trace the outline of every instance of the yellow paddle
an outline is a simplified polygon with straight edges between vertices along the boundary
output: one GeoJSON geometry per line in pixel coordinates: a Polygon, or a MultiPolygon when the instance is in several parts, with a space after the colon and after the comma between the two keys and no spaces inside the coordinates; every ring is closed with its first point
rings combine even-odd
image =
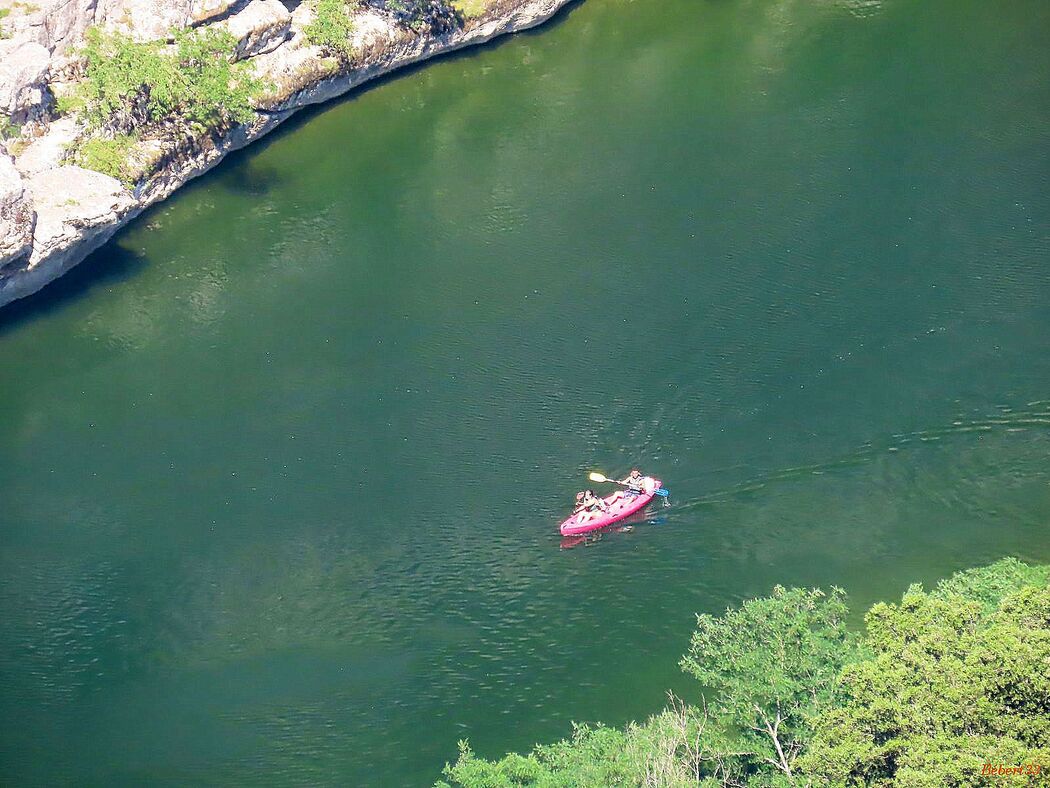
{"type": "MultiPolygon", "coordinates": [[[[598,472],[589,472],[588,477],[591,481],[598,482],[606,482],[615,483],[623,486],[627,486],[625,483],[615,479],[611,479],[598,472]]],[[[669,495],[668,491],[662,488],[659,488],[654,492],[658,495],[665,497],[669,495]]]]}

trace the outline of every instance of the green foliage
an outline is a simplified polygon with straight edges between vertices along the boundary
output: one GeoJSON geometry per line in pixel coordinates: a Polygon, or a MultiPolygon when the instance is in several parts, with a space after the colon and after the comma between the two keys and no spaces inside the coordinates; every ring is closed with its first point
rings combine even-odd
{"type": "Polygon", "coordinates": [[[452,5],[464,18],[469,19],[479,17],[487,10],[491,0],[453,0],[452,5]]]}
{"type": "Polygon", "coordinates": [[[988,567],[956,575],[931,594],[912,586],[898,605],[877,604],[868,612],[866,644],[873,658],[847,667],[842,676],[844,703],[822,715],[802,766],[820,784],[839,786],[969,786],[981,784],[980,767],[985,763],[1050,765],[1050,596],[1045,569],[1034,569],[1014,561],[1003,561],[988,567]]]}
{"type": "Polygon", "coordinates": [[[555,744],[538,746],[527,756],[510,754],[497,761],[487,761],[476,757],[466,742],[460,742],[459,760],[453,765],[446,765],[444,773],[449,782],[438,784],[462,786],[466,788],[498,788],[527,785],[548,788],[612,788],[616,786],[656,785],[674,788],[703,784],[720,785],[724,779],[739,777],[723,758],[724,739],[705,731],[706,717],[697,710],[672,697],[671,707],[642,724],[630,724],[623,730],[605,727],[575,726],[572,738],[555,744]]]}
{"type": "Polygon", "coordinates": [[[751,600],[720,618],[700,614],[688,653],[681,663],[684,670],[714,691],[717,710],[724,722],[740,730],[743,745],[763,764],[767,764],[790,776],[796,759],[811,731],[809,719],[833,701],[836,677],[844,664],[854,656],[855,640],[844,625],[847,612],[844,591],[834,588],[829,596],[818,589],[787,589],[777,586],[771,597],[751,600]]]}
{"type": "Polygon", "coordinates": [[[84,101],[84,111],[92,128],[122,133],[153,124],[171,122],[197,133],[248,121],[254,116],[250,100],[261,88],[244,63],[230,63],[235,41],[229,33],[214,29],[177,32],[173,49],[157,41],[140,43],[118,33],[107,34],[92,28],[87,33],[83,53],[86,63],[86,78],[80,87],[79,95],[84,101]]]}
{"type": "Polygon", "coordinates": [[[337,57],[344,61],[348,61],[353,53],[351,38],[353,26],[346,0],[316,0],[314,7],[314,18],[303,30],[308,42],[321,48],[324,54],[337,57]]]}
{"type": "Polygon", "coordinates": [[[108,175],[121,181],[127,185],[132,185],[135,179],[133,169],[130,164],[130,158],[135,139],[128,135],[120,135],[111,139],[91,138],[83,142],[76,151],[74,159],[77,165],[108,175]]]}
{"type": "Polygon", "coordinates": [[[8,120],[0,120],[0,140],[7,141],[16,139],[21,135],[22,127],[21,125],[13,123],[8,120]]]}
{"type": "Polygon", "coordinates": [[[1026,586],[1041,586],[1050,582],[1050,566],[1030,566],[1014,558],[1005,558],[991,565],[959,572],[940,582],[931,595],[939,599],[948,599],[958,596],[981,603],[984,612],[989,612],[995,608],[1004,597],[1017,591],[1026,586]]]}
{"type": "Polygon", "coordinates": [[[645,722],[618,729],[578,726],[570,739],[491,762],[476,757],[464,741],[456,764],[445,766],[446,783],[471,788],[514,786],[762,786],[895,786],[921,788],[1002,784],[1002,777],[982,777],[983,763],[1050,765],[1050,567],[1031,567],[1010,558],[987,567],[958,573],[927,594],[914,585],[898,604],[876,604],[866,616],[867,632],[859,643],[844,628],[844,592],[776,588],[771,597],[751,600],[721,617],[701,616],[682,667],[715,693],[714,716],[679,702],[645,722]]]}
{"type": "MultiPolygon", "coordinates": [[[[460,27],[461,21],[457,7],[448,0],[367,0],[372,5],[393,13],[398,23],[418,33],[426,31],[439,35],[449,32],[460,27]]],[[[485,4],[483,0],[473,4],[475,8],[485,4]]]]}
{"type": "Polygon", "coordinates": [[[59,96],[56,98],[55,111],[57,115],[62,116],[70,114],[74,114],[83,110],[85,106],[84,99],[79,95],[74,93],[69,95],[59,96]]]}

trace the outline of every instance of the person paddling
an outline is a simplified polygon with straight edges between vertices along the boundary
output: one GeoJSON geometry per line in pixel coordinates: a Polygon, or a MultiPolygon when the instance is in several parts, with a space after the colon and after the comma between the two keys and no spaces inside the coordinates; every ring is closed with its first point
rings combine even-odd
{"type": "Polygon", "coordinates": [[[577,494],[576,499],[577,503],[575,508],[573,514],[577,514],[581,512],[605,511],[609,508],[604,500],[595,496],[592,490],[589,489],[577,494]]]}
{"type": "Polygon", "coordinates": [[[644,486],[645,478],[637,468],[631,470],[629,474],[625,479],[619,480],[619,483],[625,486],[625,494],[633,497],[641,494],[644,490],[644,486]]]}

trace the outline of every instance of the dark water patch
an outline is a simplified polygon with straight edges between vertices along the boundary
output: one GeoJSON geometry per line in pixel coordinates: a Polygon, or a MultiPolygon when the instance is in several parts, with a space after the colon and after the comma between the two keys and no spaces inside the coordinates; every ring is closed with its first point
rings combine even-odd
{"type": "Polygon", "coordinates": [[[140,272],[148,263],[145,256],[123,246],[117,241],[112,241],[92,254],[58,281],[33,295],[15,302],[0,310],[0,337],[57,310],[61,310],[66,304],[88,297],[94,289],[118,286],[140,272]]]}

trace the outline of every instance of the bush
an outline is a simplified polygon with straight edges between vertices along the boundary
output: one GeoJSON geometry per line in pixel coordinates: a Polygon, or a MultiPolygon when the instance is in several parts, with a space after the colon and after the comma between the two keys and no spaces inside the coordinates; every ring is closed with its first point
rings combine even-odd
{"type": "Polygon", "coordinates": [[[78,165],[110,176],[129,186],[134,183],[135,177],[130,162],[131,153],[136,140],[130,135],[120,135],[111,139],[95,138],[88,139],[81,144],[74,155],[74,161],[78,165]]]}
{"type": "Polygon", "coordinates": [[[303,30],[308,42],[321,48],[324,54],[337,57],[346,63],[353,54],[351,39],[353,26],[346,0],[317,0],[314,9],[314,18],[303,30]]]}
{"type": "Polygon", "coordinates": [[[435,34],[443,34],[459,27],[461,21],[455,8],[446,0],[368,0],[369,5],[393,13],[399,24],[417,32],[428,30],[435,34]]]}
{"type": "Polygon", "coordinates": [[[254,116],[251,101],[262,85],[251,74],[246,63],[231,63],[229,59],[236,43],[229,33],[213,29],[194,31],[184,30],[177,33],[173,50],[158,41],[140,43],[118,33],[106,34],[93,27],[87,33],[83,54],[86,61],[86,77],[77,94],[84,102],[83,110],[91,127],[121,134],[162,122],[172,122],[196,133],[246,122],[254,116]]]}

